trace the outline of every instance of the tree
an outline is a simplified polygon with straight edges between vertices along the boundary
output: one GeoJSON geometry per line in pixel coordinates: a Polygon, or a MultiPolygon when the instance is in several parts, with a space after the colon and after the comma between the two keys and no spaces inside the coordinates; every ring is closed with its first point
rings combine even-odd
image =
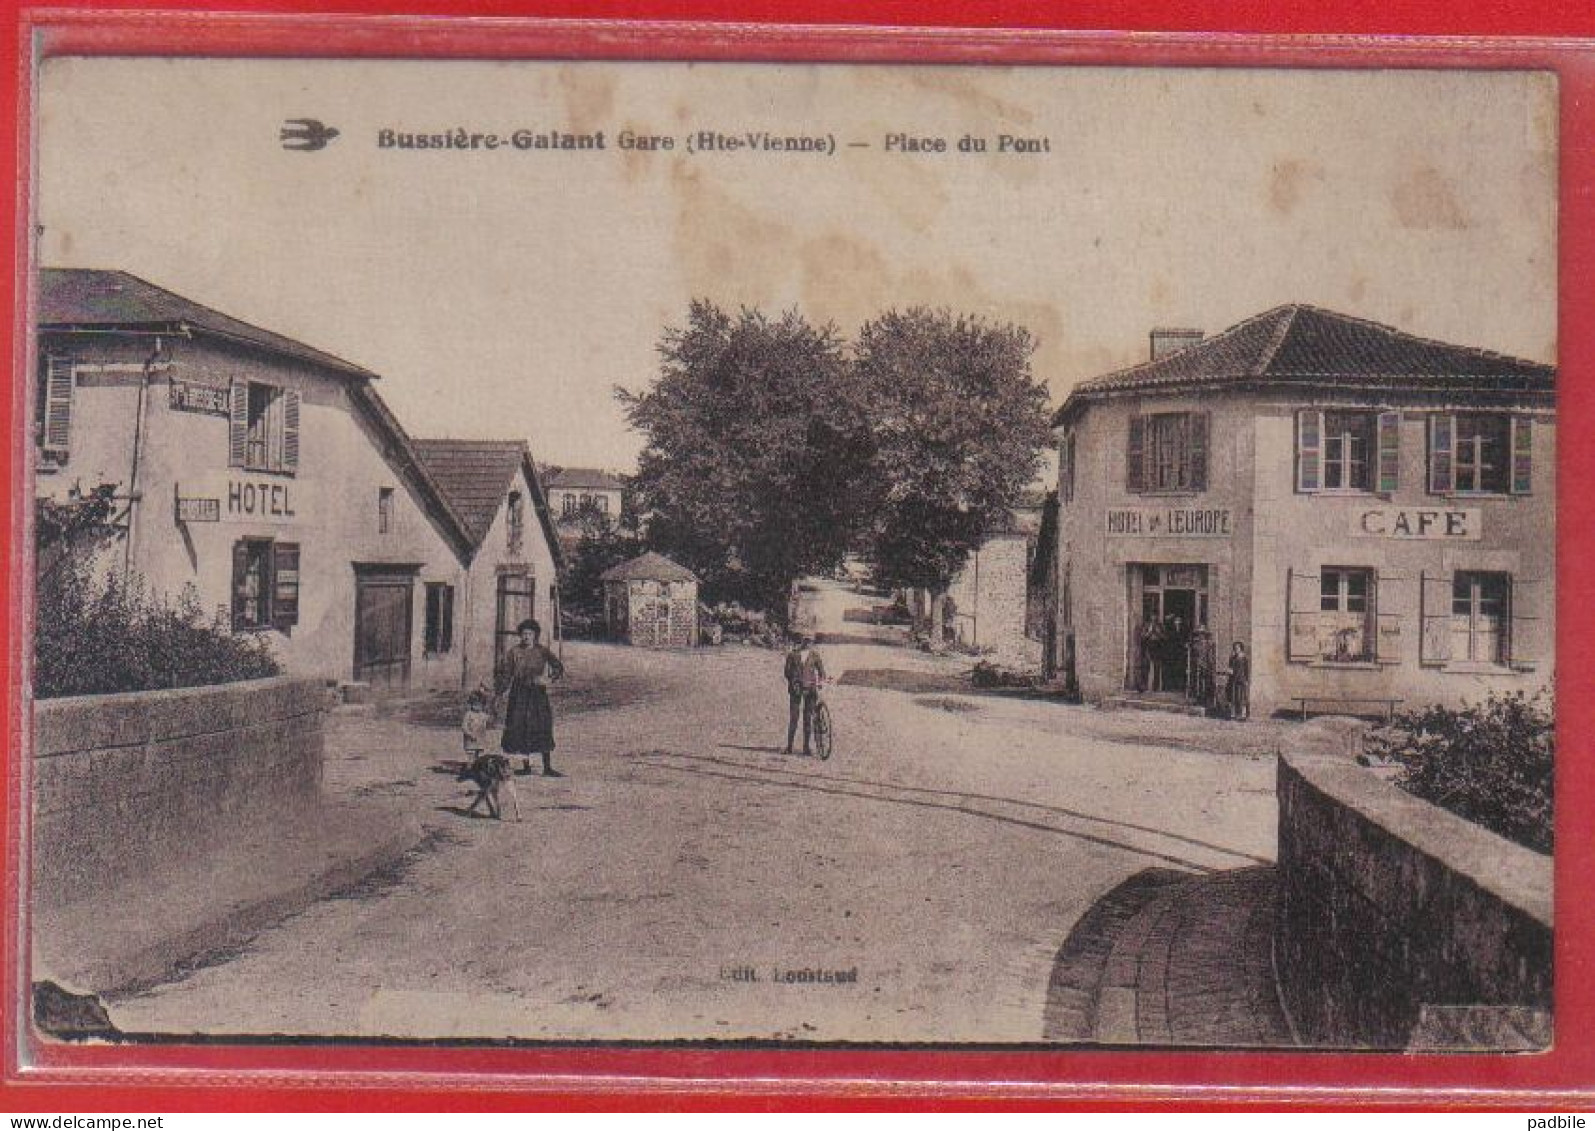
{"type": "Polygon", "coordinates": [[[646,542],[697,572],[710,600],[736,600],[780,614],[791,582],[805,574],[836,569],[859,529],[873,448],[867,400],[851,372],[843,342],[832,325],[815,327],[794,310],[773,321],[747,307],[733,317],[704,299],[692,302],[685,328],[666,330],[659,346],[661,369],[654,386],[638,394],[617,389],[632,425],[648,437],[635,482],[637,511],[647,516],[646,542]]]}
{"type": "Polygon", "coordinates": [[[118,514],[117,485],[106,483],[85,491],[74,485],[62,499],[43,497],[36,500],[35,513],[36,578],[41,592],[54,585],[63,567],[91,558],[112,541],[125,535],[126,530],[118,514]]]}
{"type": "Polygon", "coordinates": [[[1047,391],[1031,374],[1030,361],[1036,343],[1025,327],[914,307],[904,312],[890,311],[861,327],[854,354],[859,381],[869,390],[876,448],[871,477],[875,491],[874,553],[878,579],[889,585],[929,590],[933,599],[932,624],[939,624],[943,596],[971,553],[1005,524],[1039,469],[1040,450],[1048,437],[1047,391]]]}
{"type": "Polygon", "coordinates": [[[594,505],[580,507],[577,518],[580,532],[567,556],[567,565],[561,577],[561,609],[575,620],[591,623],[601,621],[604,615],[604,597],[602,575],[611,568],[642,553],[646,548],[634,526],[624,522],[614,522],[594,505]]]}

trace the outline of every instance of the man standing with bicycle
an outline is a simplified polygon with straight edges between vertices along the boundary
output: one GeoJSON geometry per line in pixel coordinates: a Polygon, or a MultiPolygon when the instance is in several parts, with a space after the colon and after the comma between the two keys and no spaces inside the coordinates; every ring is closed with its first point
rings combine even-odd
{"type": "Polygon", "coordinates": [[[785,754],[793,755],[793,745],[801,714],[803,732],[803,756],[812,756],[812,740],[815,713],[819,698],[819,690],[826,677],[823,661],[814,647],[814,637],[806,633],[800,637],[797,645],[788,652],[785,661],[785,676],[789,693],[789,723],[785,754]]]}

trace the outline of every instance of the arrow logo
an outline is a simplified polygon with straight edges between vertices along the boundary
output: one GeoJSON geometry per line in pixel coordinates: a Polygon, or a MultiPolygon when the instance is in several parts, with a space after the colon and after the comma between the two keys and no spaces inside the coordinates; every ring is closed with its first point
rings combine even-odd
{"type": "Polygon", "coordinates": [[[324,149],[330,141],[340,135],[339,129],[327,126],[318,120],[301,118],[286,120],[281,130],[280,139],[285,150],[314,151],[324,149]]]}

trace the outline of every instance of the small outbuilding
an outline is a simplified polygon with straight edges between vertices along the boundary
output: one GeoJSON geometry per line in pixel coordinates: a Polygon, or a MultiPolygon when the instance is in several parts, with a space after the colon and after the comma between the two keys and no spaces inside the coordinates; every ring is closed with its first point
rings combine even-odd
{"type": "Polygon", "coordinates": [[[605,594],[606,625],[610,638],[643,647],[695,647],[698,642],[698,578],[689,570],[661,554],[651,551],[610,569],[602,575],[605,594]]]}

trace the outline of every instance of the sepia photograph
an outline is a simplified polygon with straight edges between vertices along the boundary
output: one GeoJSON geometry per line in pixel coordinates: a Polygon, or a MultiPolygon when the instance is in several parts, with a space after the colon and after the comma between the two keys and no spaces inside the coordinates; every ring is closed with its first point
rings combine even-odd
{"type": "Polygon", "coordinates": [[[1542,1052],[1552,1047],[1559,79],[1537,71],[57,56],[37,70],[26,397],[28,561],[23,949],[34,1043],[326,1042],[1542,1052]]]}

